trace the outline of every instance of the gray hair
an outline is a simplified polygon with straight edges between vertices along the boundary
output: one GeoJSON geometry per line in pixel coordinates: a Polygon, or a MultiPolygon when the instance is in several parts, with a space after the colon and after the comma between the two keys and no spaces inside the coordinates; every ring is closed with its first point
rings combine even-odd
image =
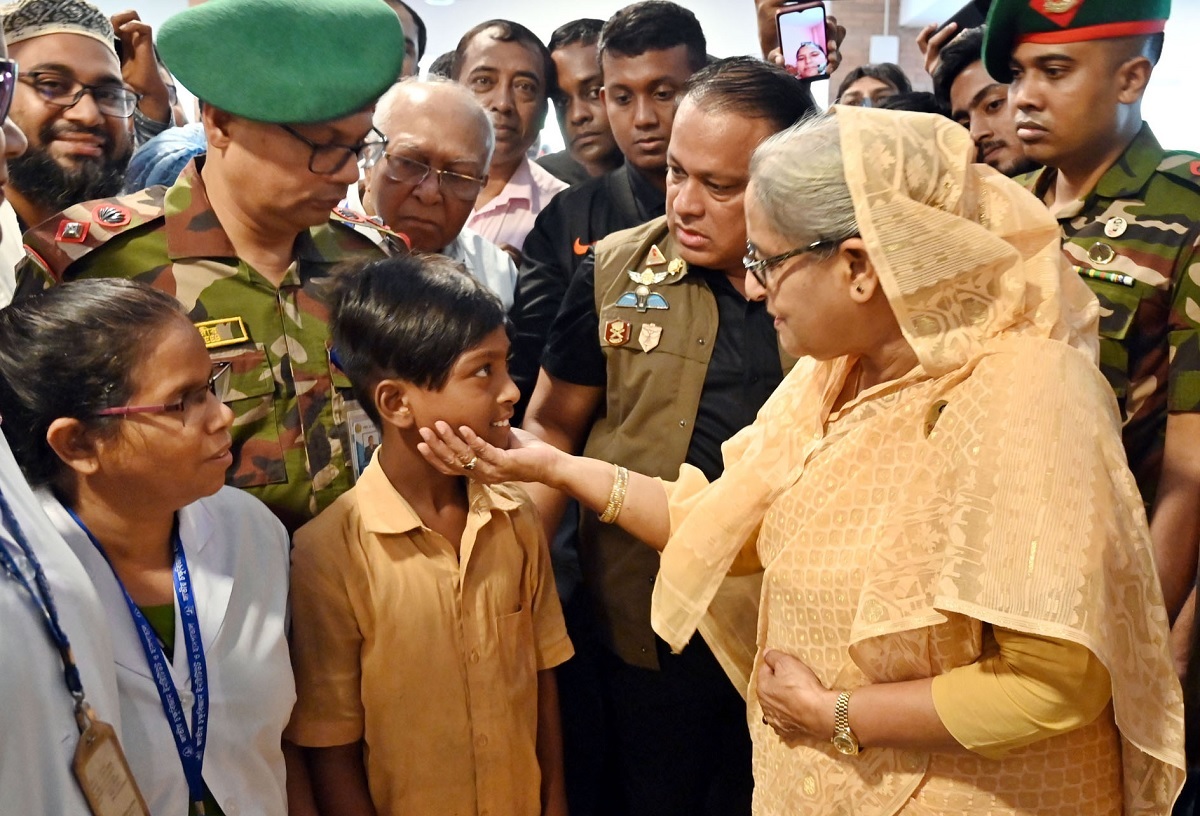
{"type": "Polygon", "coordinates": [[[754,152],[750,168],[752,190],[755,201],[762,207],[772,228],[782,236],[799,246],[818,241],[834,241],[848,238],[858,233],[852,198],[844,175],[842,149],[837,120],[832,113],[824,113],[809,118],[768,138],[754,152]]]}
{"type": "Polygon", "coordinates": [[[432,77],[428,79],[418,79],[414,77],[404,79],[392,85],[377,102],[373,118],[373,125],[386,136],[389,122],[394,115],[408,113],[415,103],[423,102],[428,98],[436,95],[440,97],[435,103],[438,108],[447,103],[456,100],[471,110],[485,135],[486,154],[483,166],[489,168],[495,145],[495,134],[490,118],[469,89],[459,83],[440,77],[432,77]]]}

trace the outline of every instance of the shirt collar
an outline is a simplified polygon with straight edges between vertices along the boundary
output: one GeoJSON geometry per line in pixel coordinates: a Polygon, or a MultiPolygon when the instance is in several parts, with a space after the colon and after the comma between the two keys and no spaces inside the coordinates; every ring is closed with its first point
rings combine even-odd
{"type": "Polygon", "coordinates": [[[167,191],[164,199],[165,227],[168,257],[173,261],[183,258],[237,258],[237,254],[210,203],[200,171],[203,164],[203,157],[190,161],[177,180],[167,191]]]}
{"type": "Polygon", "coordinates": [[[641,172],[627,162],[615,171],[624,173],[628,179],[633,196],[641,217],[648,221],[665,214],[665,196],[664,192],[655,187],[641,172]]]}
{"type": "Polygon", "coordinates": [[[504,207],[511,202],[523,202],[527,204],[532,204],[534,192],[534,178],[530,168],[532,163],[525,157],[499,194],[480,209],[476,210],[476,214],[486,212],[504,207]]]}
{"type": "Polygon", "coordinates": [[[1106,172],[1097,183],[1095,194],[1106,199],[1117,199],[1133,196],[1143,190],[1157,169],[1163,157],[1163,150],[1147,124],[1143,123],[1142,128],[1115,163],[1106,172]]]}
{"type": "MultiPolygon", "coordinates": [[[[379,457],[377,453],[358,479],[354,489],[362,522],[367,531],[373,535],[406,534],[424,527],[418,515],[390,481],[379,463],[379,457]]],[[[470,513],[488,515],[493,509],[508,513],[518,508],[522,502],[520,490],[509,484],[485,485],[468,480],[468,498],[470,513]]]]}
{"type": "MultiPolygon", "coordinates": [[[[1090,203],[1097,197],[1112,200],[1136,196],[1143,190],[1161,163],[1164,153],[1148,124],[1143,123],[1142,128],[1118,159],[1101,177],[1093,190],[1085,198],[1080,207],[1059,213],[1058,220],[1076,216],[1080,212],[1089,208],[1090,203]]],[[[1036,196],[1044,201],[1057,176],[1057,169],[1045,168],[1034,177],[1033,190],[1036,196]]]]}
{"type": "MultiPolygon", "coordinates": [[[[164,202],[166,240],[168,257],[173,261],[186,258],[226,258],[236,261],[240,260],[208,198],[201,171],[205,159],[201,156],[189,163],[176,181],[167,191],[164,202]]],[[[328,260],[328,254],[318,247],[310,231],[306,230],[298,235],[294,247],[294,260],[319,261],[328,260]]],[[[299,281],[288,279],[291,284],[299,281]]]]}

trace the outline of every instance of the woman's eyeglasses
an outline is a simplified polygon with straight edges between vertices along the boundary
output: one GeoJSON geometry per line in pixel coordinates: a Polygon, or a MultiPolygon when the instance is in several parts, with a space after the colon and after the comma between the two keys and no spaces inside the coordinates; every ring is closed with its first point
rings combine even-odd
{"type": "Polygon", "coordinates": [[[791,258],[814,251],[824,246],[837,244],[845,239],[825,239],[766,258],[760,258],[756,247],[751,242],[747,241],[746,248],[746,254],[743,259],[743,264],[746,271],[752,275],[762,288],[767,289],[771,280],[773,271],[782,263],[791,258]]]}
{"type": "Polygon", "coordinates": [[[210,376],[205,385],[184,393],[178,401],[172,403],[153,405],[111,407],[97,412],[95,416],[125,416],[135,414],[146,414],[180,412],[184,414],[184,421],[187,422],[189,413],[206,404],[208,396],[212,395],[219,401],[223,402],[228,394],[231,377],[231,364],[227,362],[214,363],[210,376]]]}

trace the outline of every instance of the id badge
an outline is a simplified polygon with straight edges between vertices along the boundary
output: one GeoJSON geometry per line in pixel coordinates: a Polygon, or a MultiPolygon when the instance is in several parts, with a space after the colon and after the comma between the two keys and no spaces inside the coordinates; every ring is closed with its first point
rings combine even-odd
{"type": "Polygon", "coordinates": [[[112,726],[89,715],[75,751],[73,767],[76,778],[94,816],[149,816],[149,810],[131,772],[118,739],[112,726]]]}
{"type": "Polygon", "coordinates": [[[346,404],[347,408],[347,424],[349,429],[351,462],[353,470],[354,481],[358,481],[381,442],[382,436],[372,421],[356,400],[348,400],[346,404]]]}

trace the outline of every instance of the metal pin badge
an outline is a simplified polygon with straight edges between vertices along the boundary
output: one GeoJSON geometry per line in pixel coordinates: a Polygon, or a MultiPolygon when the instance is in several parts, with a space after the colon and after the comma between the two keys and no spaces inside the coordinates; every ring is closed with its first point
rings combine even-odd
{"type": "Polygon", "coordinates": [[[1108,244],[1104,242],[1097,242],[1088,250],[1088,257],[1091,262],[1095,264],[1104,265],[1112,262],[1116,255],[1115,250],[1108,244]]]}

